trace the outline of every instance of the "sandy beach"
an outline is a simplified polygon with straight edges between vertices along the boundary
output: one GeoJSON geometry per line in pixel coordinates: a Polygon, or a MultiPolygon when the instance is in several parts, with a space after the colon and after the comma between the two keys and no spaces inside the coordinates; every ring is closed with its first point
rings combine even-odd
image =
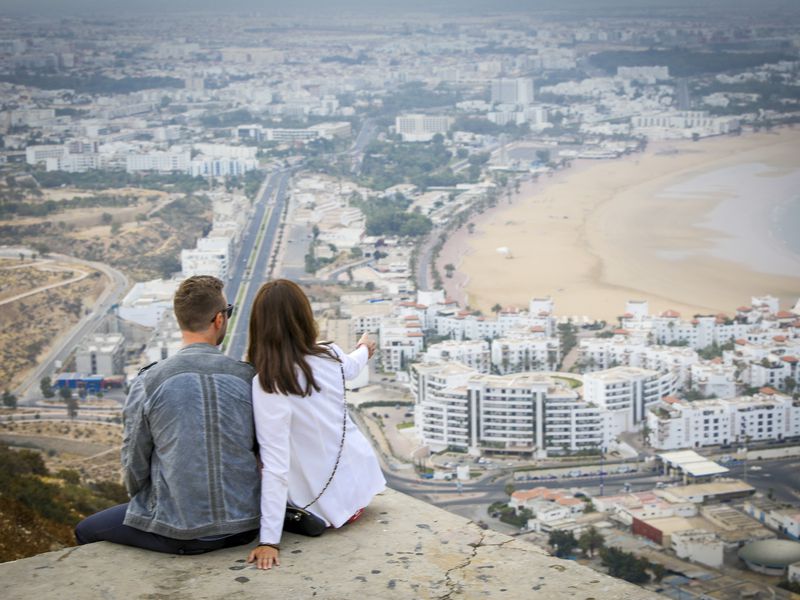
{"type": "Polygon", "coordinates": [[[440,255],[440,269],[450,261],[458,268],[454,278],[444,280],[449,294],[465,304],[488,312],[494,304],[525,307],[532,296],[553,296],[558,315],[615,320],[629,299],[642,299],[650,302],[651,312],[673,309],[685,314],[731,312],[754,296],[769,294],[779,297],[783,307],[791,307],[800,295],[800,256],[773,233],[775,216],[800,193],[800,130],[785,130],[703,140],[650,144],[646,152],[622,159],[598,162],[582,161],[552,177],[524,184],[510,205],[503,195],[498,207],[476,218],[473,235],[463,229],[451,237],[440,255]],[[512,259],[497,252],[499,247],[509,247],[512,259]]]}

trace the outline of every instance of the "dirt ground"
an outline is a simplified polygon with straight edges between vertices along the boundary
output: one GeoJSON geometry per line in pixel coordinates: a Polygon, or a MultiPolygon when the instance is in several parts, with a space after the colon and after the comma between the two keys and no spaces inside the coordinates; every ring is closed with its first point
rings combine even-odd
{"type": "Polygon", "coordinates": [[[25,267],[0,271],[0,299],[12,297],[64,279],[68,280],[88,271],[88,276],[82,280],[46,290],[5,304],[0,305],[0,386],[4,389],[13,389],[24,377],[27,371],[35,365],[55,339],[78,322],[87,309],[91,307],[106,285],[108,280],[99,272],[92,271],[83,266],[79,267],[58,263],[62,271],[47,271],[51,264],[45,263],[45,267],[34,264],[25,267]]]}

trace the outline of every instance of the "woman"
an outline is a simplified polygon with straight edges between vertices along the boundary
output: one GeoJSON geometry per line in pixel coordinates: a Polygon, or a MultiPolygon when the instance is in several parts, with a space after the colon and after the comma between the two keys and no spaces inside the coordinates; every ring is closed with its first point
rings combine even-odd
{"type": "Polygon", "coordinates": [[[289,280],[280,279],[262,285],[256,296],[250,319],[248,358],[258,372],[253,381],[253,408],[262,468],[260,543],[249,555],[248,562],[255,562],[259,570],[279,565],[279,547],[287,502],[303,508],[325,490],[307,510],[323,519],[328,526],[339,527],[357,518],[373,497],[384,489],[385,482],[376,457],[369,443],[345,413],[343,378],[352,379],[360,372],[375,351],[375,343],[365,334],[359,341],[356,349],[348,355],[334,344],[318,344],[316,328],[310,304],[300,287],[289,280]],[[333,477],[326,488],[341,448],[341,455],[333,477]],[[343,447],[343,421],[347,424],[343,447]]]}

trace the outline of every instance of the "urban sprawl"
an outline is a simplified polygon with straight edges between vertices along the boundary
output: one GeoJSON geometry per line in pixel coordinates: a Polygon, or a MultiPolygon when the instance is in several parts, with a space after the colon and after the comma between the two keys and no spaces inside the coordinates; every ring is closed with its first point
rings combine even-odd
{"type": "MultiPolygon", "coordinates": [[[[314,302],[321,337],[349,348],[365,331],[378,338],[378,364],[353,383],[355,411],[380,451],[391,485],[569,556],[578,541],[598,536],[650,561],[650,589],[688,594],[786,592],[773,586],[783,579],[800,583],[800,545],[781,546],[800,539],[800,372],[800,298],[790,307],[760,288],[746,304],[717,315],[651,311],[647,301],[631,297],[614,323],[592,318],[592,297],[585,298],[586,316],[561,315],[547,290],[523,307],[496,305],[489,315],[451,299],[446,292],[456,266],[438,260],[447,239],[517,193],[521,182],[543,179],[580,161],[618,160],[647,150],[648,143],[742,135],[792,126],[800,117],[800,32],[791,20],[701,19],[675,11],[661,19],[552,15],[547,20],[467,17],[372,20],[365,17],[305,23],[266,17],[217,16],[5,19],[0,23],[0,260],[3,270],[2,310],[38,311],[47,338],[35,352],[22,340],[4,342],[5,404],[0,433],[61,411],[77,395],[71,419],[102,405],[112,423],[124,398],[123,389],[142,366],[170,357],[183,345],[170,303],[180,280],[198,273],[220,277],[236,309],[223,350],[242,359],[252,294],[268,278],[285,277],[304,283],[314,302]],[[104,284],[65,317],[71,331],[46,319],[58,292],[93,278],[104,284]],[[765,577],[737,579],[744,565],[765,577]]],[[[614,558],[595,558],[593,544],[581,557],[602,571],[614,558]]]]}

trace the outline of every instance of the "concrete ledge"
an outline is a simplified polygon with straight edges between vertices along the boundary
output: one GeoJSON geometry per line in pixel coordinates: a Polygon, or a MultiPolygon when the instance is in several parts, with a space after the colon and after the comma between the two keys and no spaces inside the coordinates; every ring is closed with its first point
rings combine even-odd
{"type": "Polygon", "coordinates": [[[392,490],[378,496],[359,522],[316,539],[285,535],[282,546],[281,566],[270,571],[259,571],[244,562],[250,547],[244,546],[193,557],[159,554],[103,542],[59,551],[0,565],[0,594],[5,600],[81,599],[124,600],[135,598],[150,600],[249,599],[282,598],[340,600],[387,598],[410,599],[499,598],[531,598],[595,600],[655,599],[656,595],[639,587],[611,578],[569,561],[554,558],[533,545],[481,528],[469,521],[392,490]]]}

